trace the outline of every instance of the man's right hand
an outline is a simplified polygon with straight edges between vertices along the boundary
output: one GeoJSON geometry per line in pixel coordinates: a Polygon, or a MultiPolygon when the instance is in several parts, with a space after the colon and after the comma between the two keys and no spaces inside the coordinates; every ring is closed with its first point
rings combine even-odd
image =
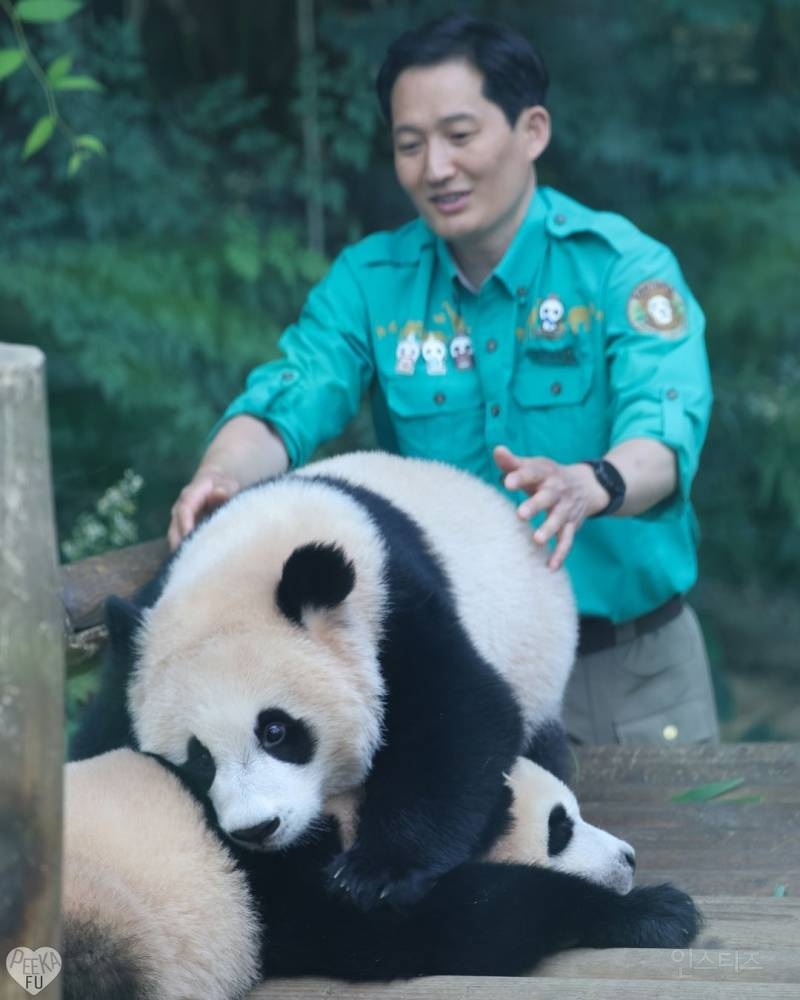
{"type": "Polygon", "coordinates": [[[199,522],[241,490],[261,480],[273,478],[285,472],[289,465],[288,454],[278,433],[266,423],[249,415],[243,414],[232,418],[222,425],[207,449],[191,481],[184,487],[172,508],[168,536],[170,546],[173,552],[199,522]]]}
{"type": "Polygon", "coordinates": [[[174,551],[185,537],[192,531],[199,521],[210,514],[234,495],[241,489],[241,484],[231,477],[217,470],[201,467],[190,482],[181,491],[171,510],[171,517],[168,533],[168,539],[171,550],[174,551]]]}

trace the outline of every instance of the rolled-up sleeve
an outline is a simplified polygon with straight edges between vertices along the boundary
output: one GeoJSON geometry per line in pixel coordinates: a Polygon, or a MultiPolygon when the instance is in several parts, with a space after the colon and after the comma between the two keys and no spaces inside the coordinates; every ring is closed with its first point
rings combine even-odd
{"type": "Polygon", "coordinates": [[[298,321],[285,331],[278,342],[282,357],[254,369],[247,378],[245,391],[232,402],[215,428],[236,415],[247,414],[269,422],[281,436],[292,466],[302,465],[308,461],[318,445],[341,432],[358,410],[361,399],[373,376],[374,362],[370,340],[367,304],[349,251],[345,250],[334,262],[328,274],[310,293],[298,321]]]}
{"type": "Polygon", "coordinates": [[[635,252],[623,254],[610,269],[607,287],[605,325],[612,430],[611,446],[636,437],[653,438],[670,447],[677,455],[678,487],[673,500],[687,502],[707,430],[712,400],[712,391],[704,336],[705,316],[685,281],[673,254],[662,245],[645,238],[635,252]]]}

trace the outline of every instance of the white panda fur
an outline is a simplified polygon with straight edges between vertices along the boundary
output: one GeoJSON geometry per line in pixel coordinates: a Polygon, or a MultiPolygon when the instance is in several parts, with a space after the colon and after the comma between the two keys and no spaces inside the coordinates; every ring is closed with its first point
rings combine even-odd
{"type": "Polygon", "coordinates": [[[519,758],[506,780],[513,796],[513,821],[509,830],[495,842],[486,856],[487,861],[546,866],[566,874],[579,875],[622,894],[631,891],[635,866],[635,853],[630,845],[602,829],[586,822],[581,815],[579,805],[573,792],[554,775],[525,758],[519,758]],[[552,842],[557,822],[567,829],[556,850],[552,842]]]}
{"type": "MultiPolygon", "coordinates": [[[[388,893],[396,903],[419,898],[433,878],[472,855],[498,804],[503,772],[530,741],[556,723],[575,648],[578,619],[566,574],[552,572],[510,503],[488,485],[444,464],[363,452],[326,460],[236,496],[186,539],[172,565],[160,598],[144,615],[136,667],[129,689],[129,707],[139,747],[181,765],[192,736],[212,754],[215,770],[209,794],[224,831],[259,839],[256,846],[276,850],[294,843],[315,823],[324,798],[369,782],[357,844],[338,867],[340,887],[366,908],[388,893]],[[354,567],[355,583],[344,598],[298,598],[303,618],[291,621],[274,596],[287,577],[287,565],[311,543],[335,548],[354,567]],[[403,547],[420,578],[408,609],[407,629],[425,636],[405,653],[407,663],[387,693],[386,662],[407,637],[386,634],[388,620],[399,613],[386,566],[403,547]],[[313,737],[313,755],[301,763],[271,758],[253,734],[256,711],[270,706],[304,722],[313,737]],[[393,527],[351,494],[360,485],[389,502],[409,519],[393,527]],[[450,808],[450,816],[421,814],[421,796],[396,779],[403,768],[416,781],[428,780],[427,808],[450,808]],[[412,743],[414,727],[433,736],[431,754],[398,746],[399,739],[412,743]],[[391,780],[372,774],[379,748],[385,756],[396,749],[391,780]],[[387,709],[403,719],[387,738],[387,709]],[[434,784],[436,772],[452,785],[450,795],[434,784]],[[464,776],[444,763],[451,758],[462,761],[464,776]],[[445,586],[426,582],[441,571],[448,580],[445,586]],[[350,492],[315,476],[336,477],[350,492]],[[424,543],[415,546],[416,531],[423,531],[424,543]],[[402,710],[398,689],[407,686],[402,710]]],[[[340,570],[304,569],[311,590],[340,570]]]]}
{"type": "Polygon", "coordinates": [[[220,1000],[241,995],[259,979],[260,928],[246,879],[206,823],[201,806],[182,788],[178,779],[153,758],[122,749],[65,767],[63,898],[68,981],[75,982],[86,976],[96,989],[73,992],[82,999],[109,994],[127,999],[126,983],[157,984],[157,1000],[220,1000]]]}
{"type": "MultiPolygon", "coordinates": [[[[515,975],[528,970],[543,956],[568,945],[682,947],[692,938],[698,919],[690,899],[671,887],[641,888],[624,895],[632,880],[631,846],[582,822],[573,796],[558,779],[529,761],[518,761],[508,779],[514,794],[510,831],[498,839],[486,862],[469,863],[443,877],[429,897],[402,914],[365,914],[324,890],[323,871],[327,857],[339,847],[335,826],[305,846],[281,854],[231,850],[207,824],[202,809],[174,773],[154,759],[124,748],[66,766],[64,888],[64,1000],[240,1000],[261,978],[292,975],[324,975],[355,980],[380,980],[437,974],[515,975]],[[557,860],[550,855],[547,816],[564,807],[573,821],[572,839],[580,849],[557,860]],[[576,905],[552,905],[558,895],[576,905]]],[[[347,827],[356,805],[356,797],[342,795],[325,806],[347,827]]]]}

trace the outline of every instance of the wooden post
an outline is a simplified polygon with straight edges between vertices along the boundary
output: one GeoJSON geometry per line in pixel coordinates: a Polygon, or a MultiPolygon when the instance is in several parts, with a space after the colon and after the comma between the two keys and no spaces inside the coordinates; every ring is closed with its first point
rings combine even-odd
{"type": "MultiPolygon", "coordinates": [[[[36,348],[0,343],[0,999],[9,1000],[27,995],[6,970],[6,957],[13,948],[60,948],[61,810],[62,768],[64,753],[64,706],[63,613],[61,605],[51,487],[43,354],[36,348]]],[[[38,995],[49,1000],[61,998],[60,975],[38,995]]]]}

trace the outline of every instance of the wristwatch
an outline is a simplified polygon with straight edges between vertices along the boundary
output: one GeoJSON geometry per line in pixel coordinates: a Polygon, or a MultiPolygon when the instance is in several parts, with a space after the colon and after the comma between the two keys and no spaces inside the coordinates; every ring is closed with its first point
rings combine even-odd
{"type": "Polygon", "coordinates": [[[626,485],[622,476],[616,467],[606,459],[598,459],[594,460],[586,460],[581,464],[586,464],[591,467],[598,482],[609,493],[610,499],[606,507],[592,516],[610,515],[615,513],[623,504],[626,492],[626,485]]]}

